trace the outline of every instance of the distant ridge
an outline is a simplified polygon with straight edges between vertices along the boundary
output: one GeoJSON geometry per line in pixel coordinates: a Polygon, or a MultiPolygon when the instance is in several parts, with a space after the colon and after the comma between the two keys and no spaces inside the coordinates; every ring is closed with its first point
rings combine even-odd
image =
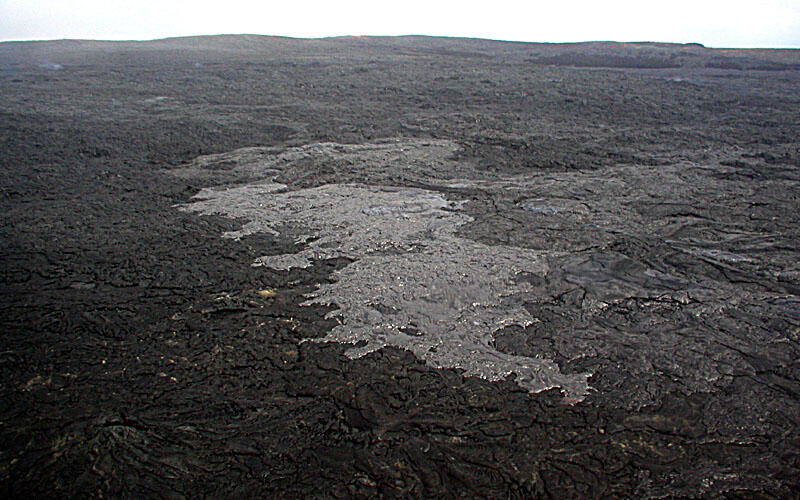
{"type": "Polygon", "coordinates": [[[247,34],[225,34],[178,37],[139,41],[77,40],[14,41],[0,42],[0,65],[39,65],[45,60],[61,67],[85,63],[93,59],[113,59],[118,64],[126,60],[146,63],[147,57],[156,57],[197,61],[224,60],[258,57],[274,59],[311,58],[379,59],[388,57],[429,58],[487,57],[506,61],[510,64],[552,65],[586,68],[661,69],[688,67],[701,67],[710,69],[775,71],[800,70],[800,49],[714,49],[693,42],[686,44],[644,41],[632,42],[597,41],[570,43],[542,43],[415,35],[397,36],[347,36],[320,38],[300,38],[247,34]]]}

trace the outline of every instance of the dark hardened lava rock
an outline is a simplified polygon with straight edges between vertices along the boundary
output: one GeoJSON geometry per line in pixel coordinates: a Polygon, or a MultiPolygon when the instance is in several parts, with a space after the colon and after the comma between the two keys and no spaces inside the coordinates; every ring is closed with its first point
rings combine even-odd
{"type": "MultiPolygon", "coordinates": [[[[494,383],[430,368],[406,351],[387,348],[354,361],[344,357],[345,346],[298,341],[325,335],[336,323],[323,307],[298,307],[304,295],[348,262],[328,260],[303,270],[280,271],[250,267],[256,257],[295,249],[292,239],[255,235],[234,242],[218,236],[241,226],[241,221],[187,214],[173,208],[212,183],[168,175],[164,170],[203,155],[249,146],[287,147],[325,141],[360,143],[383,137],[443,138],[461,144],[460,157],[486,172],[508,175],[597,171],[620,165],[706,164],[718,177],[741,182],[775,181],[752,198],[752,219],[736,230],[766,229],[787,237],[781,247],[747,249],[774,252],[776,265],[798,260],[797,238],[783,218],[800,199],[796,183],[800,157],[800,76],[796,51],[716,51],[696,46],[594,44],[575,47],[427,38],[299,40],[250,37],[219,37],[140,43],[57,42],[44,44],[0,44],[0,302],[0,492],[6,497],[369,497],[566,498],[637,497],[794,498],[800,486],[800,378],[797,305],[799,269],[736,267],[708,257],[683,271],[782,296],[783,303],[743,302],[721,314],[692,319],[678,302],[630,298],[593,312],[597,321],[632,337],[659,324],[740,335],[750,371],[736,371],[712,390],[693,391],[681,385],[679,363],[638,375],[627,372],[626,355],[649,358],[640,341],[578,357],[554,339],[553,331],[581,330],[583,296],[550,283],[534,283],[546,294],[528,305],[546,323],[497,335],[496,347],[506,352],[551,357],[567,372],[592,371],[594,392],[581,404],[569,405],[556,390],[530,395],[510,380],[494,383]],[[533,63],[567,61],[582,50],[591,68],[533,63]],[[644,406],[620,398],[647,390],[644,406]],[[258,296],[256,290],[276,289],[275,298],[258,296]]],[[[521,244],[554,228],[531,228],[537,214],[521,210],[502,216],[518,199],[483,199],[478,189],[468,209],[476,221],[463,234],[486,243],[521,244]]],[[[685,255],[656,241],[570,226],[565,241],[658,266],[683,267],[685,255]]],[[[654,216],[729,220],[723,204],[664,206],[641,201],[628,208],[654,216]]],[[[319,174],[335,178],[335,164],[319,174]]]]}

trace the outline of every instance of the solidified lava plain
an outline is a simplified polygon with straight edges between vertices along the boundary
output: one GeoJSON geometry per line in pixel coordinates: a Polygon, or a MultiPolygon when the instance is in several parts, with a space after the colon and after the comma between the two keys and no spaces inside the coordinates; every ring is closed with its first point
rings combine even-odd
{"type": "Polygon", "coordinates": [[[139,42],[0,42],[0,287],[0,494],[6,497],[241,498],[797,498],[800,484],[800,51],[745,50],[653,43],[532,44],[428,37],[297,39],[251,36],[218,36],[139,42]]]}

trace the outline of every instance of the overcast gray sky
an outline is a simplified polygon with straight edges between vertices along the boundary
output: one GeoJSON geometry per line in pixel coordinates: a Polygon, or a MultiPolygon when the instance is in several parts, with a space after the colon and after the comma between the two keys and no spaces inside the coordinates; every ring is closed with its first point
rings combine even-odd
{"type": "Polygon", "coordinates": [[[89,39],[147,39],[201,34],[245,33],[306,37],[346,35],[389,35],[416,34],[477,37],[507,40],[557,42],[597,40],[697,42],[716,47],[800,47],[800,0],[708,0],[665,0],[658,2],[623,0],[610,1],[568,0],[527,1],[489,0],[473,1],[397,0],[390,2],[359,0],[283,0],[279,2],[236,0],[0,0],[0,40],[80,38],[89,39]]]}

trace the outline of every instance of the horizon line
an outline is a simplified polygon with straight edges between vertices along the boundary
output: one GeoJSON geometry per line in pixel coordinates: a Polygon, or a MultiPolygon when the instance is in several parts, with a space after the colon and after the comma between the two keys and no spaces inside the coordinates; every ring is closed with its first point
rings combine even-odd
{"type": "Polygon", "coordinates": [[[712,46],[697,42],[682,42],[651,40],[586,40],[559,42],[546,41],[514,40],[487,38],[470,36],[414,34],[412,33],[400,35],[333,35],[305,37],[300,36],[275,35],[252,33],[218,33],[216,34],[200,34],[169,36],[150,38],[36,38],[0,39],[0,43],[72,42],[146,43],[180,39],[219,37],[253,37],[280,38],[300,41],[305,40],[322,40],[344,38],[409,38],[413,37],[447,39],[461,39],[503,43],[529,44],[570,45],[597,43],[641,44],[661,44],[697,46],[710,49],[770,50],[800,50],[800,45],[792,46],[712,46]]]}

